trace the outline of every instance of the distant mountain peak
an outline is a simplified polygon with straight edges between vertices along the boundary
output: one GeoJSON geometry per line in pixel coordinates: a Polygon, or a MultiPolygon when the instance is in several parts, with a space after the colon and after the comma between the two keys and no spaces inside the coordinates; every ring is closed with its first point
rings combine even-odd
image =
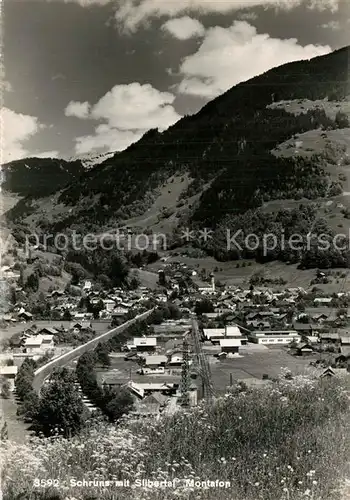
{"type": "Polygon", "coordinates": [[[108,152],[96,153],[92,152],[87,154],[70,158],[69,161],[75,161],[80,160],[83,166],[86,170],[88,170],[92,168],[96,165],[98,165],[102,163],[106,160],[113,157],[117,152],[108,152]]]}

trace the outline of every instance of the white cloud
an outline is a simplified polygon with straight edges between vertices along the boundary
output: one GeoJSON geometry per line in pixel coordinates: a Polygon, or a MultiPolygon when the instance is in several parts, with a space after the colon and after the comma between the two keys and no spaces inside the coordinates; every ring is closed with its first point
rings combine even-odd
{"type": "Polygon", "coordinates": [[[180,117],[173,108],[172,104],[175,100],[175,96],[168,92],[161,92],[154,88],[149,84],[142,85],[137,82],[125,85],[116,85],[91,108],[91,117],[99,119],[107,120],[110,125],[122,130],[131,130],[157,128],[164,130],[177,121],[180,117]]]}
{"type": "Polygon", "coordinates": [[[334,12],[338,7],[340,0],[175,0],[120,0],[116,13],[116,18],[122,28],[127,31],[135,31],[140,24],[147,22],[150,18],[155,17],[159,18],[163,16],[172,17],[178,16],[179,14],[192,12],[201,14],[216,13],[223,13],[262,6],[288,10],[298,6],[304,3],[310,8],[323,10],[328,9],[334,12]]]}
{"type": "Polygon", "coordinates": [[[181,93],[199,95],[208,98],[213,98],[227,90],[234,85],[247,80],[272,68],[288,62],[306,59],[331,52],[331,48],[327,46],[319,46],[313,45],[301,46],[296,39],[279,39],[271,38],[269,34],[257,34],[256,28],[244,21],[235,21],[230,28],[213,27],[207,30],[204,40],[198,50],[184,59],[180,67],[180,71],[184,77],[178,88],[181,93]]]}
{"type": "Polygon", "coordinates": [[[316,9],[320,11],[330,10],[332,13],[337,12],[341,0],[310,0],[309,7],[311,9],[316,9]]]}
{"type": "Polygon", "coordinates": [[[203,25],[199,21],[188,16],[172,19],[163,24],[162,29],[170,33],[171,35],[180,40],[187,40],[194,37],[199,36],[203,36],[205,33],[205,29],[203,25]]]}
{"type": "Polygon", "coordinates": [[[339,21],[332,20],[334,21],[328,21],[330,22],[321,25],[322,28],[326,29],[330,29],[334,31],[340,30],[341,26],[339,21]]]}
{"type": "Polygon", "coordinates": [[[99,120],[103,122],[95,130],[95,135],[84,136],[76,138],[76,154],[83,154],[98,149],[109,151],[122,150],[137,140],[148,130],[152,128],[157,128],[162,131],[172,125],[182,117],[176,113],[172,105],[175,99],[174,95],[168,92],[160,92],[149,84],[142,85],[136,82],[126,85],[116,85],[108,92],[94,105],[87,103],[90,113],[81,117],[99,120]]]}
{"type": "Polygon", "coordinates": [[[1,157],[1,163],[4,163],[22,158],[31,155],[30,153],[23,143],[24,143],[33,136],[41,129],[46,127],[44,125],[40,124],[38,118],[28,115],[21,114],[4,107],[1,112],[2,138],[1,157]]]}
{"type": "Polygon", "coordinates": [[[249,12],[243,12],[238,15],[239,20],[254,21],[258,19],[258,15],[255,12],[251,11],[249,12]]]}
{"type": "Polygon", "coordinates": [[[124,150],[130,145],[140,139],[143,134],[142,132],[122,131],[105,124],[102,124],[95,128],[95,134],[93,135],[82,136],[76,138],[76,143],[75,150],[77,155],[83,155],[95,151],[111,152],[124,150]]]}
{"type": "Polygon", "coordinates": [[[71,117],[75,117],[83,119],[83,118],[87,118],[89,115],[90,106],[88,102],[83,102],[71,101],[67,106],[64,112],[66,116],[71,117]]]}

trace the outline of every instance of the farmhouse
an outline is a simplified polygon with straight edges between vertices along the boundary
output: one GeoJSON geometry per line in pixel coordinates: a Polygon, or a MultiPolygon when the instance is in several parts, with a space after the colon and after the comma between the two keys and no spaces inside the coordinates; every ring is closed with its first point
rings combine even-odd
{"type": "Polygon", "coordinates": [[[24,342],[24,344],[25,352],[33,354],[41,354],[42,352],[41,346],[42,344],[42,337],[40,336],[35,336],[31,337],[27,337],[24,342]]]}
{"type": "Polygon", "coordinates": [[[18,318],[25,321],[29,321],[32,320],[33,316],[30,312],[24,310],[20,310],[18,314],[18,318]]]}
{"type": "Polygon", "coordinates": [[[297,351],[297,355],[301,356],[308,355],[312,354],[313,352],[313,348],[308,344],[304,344],[299,347],[298,347],[297,351]]]}
{"type": "Polygon", "coordinates": [[[144,357],[144,362],[146,367],[151,368],[156,368],[160,366],[164,367],[167,362],[167,356],[163,355],[147,355],[145,356],[144,357]]]}
{"type": "Polygon", "coordinates": [[[172,355],[171,353],[170,359],[168,363],[169,367],[174,368],[179,368],[182,366],[183,362],[183,358],[182,354],[178,353],[173,353],[172,355]]]}
{"type": "Polygon", "coordinates": [[[105,299],[103,300],[104,308],[107,310],[105,311],[112,312],[115,307],[115,301],[111,299],[105,299]]]}
{"type": "Polygon", "coordinates": [[[128,313],[129,309],[125,307],[121,306],[118,306],[114,308],[112,312],[112,316],[119,317],[126,315],[128,313]]]}
{"type": "Polygon", "coordinates": [[[323,332],[319,334],[319,336],[321,343],[330,343],[339,344],[341,340],[339,333],[333,332],[323,332]]]}
{"type": "Polygon", "coordinates": [[[167,357],[163,355],[148,355],[140,357],[144,360],[144,366],[139,369],[138,372],[145,375],[156,374],[165,374],[165,366],[167,362],[167,357]]]}
{"type": "Polygon", "coordinates": [[[53,335],[36,335],[38,336],[27,337],[24,342],[25,353],[38,354],[43,354],[48,351],[52,350],[54,348],[53,335]]]}
{"type": "Polygon", "coordinates": [[[39,335],[49,335],[53,336],[57,334],[59,332],[54,328],[49,327],[45,327],[41,329],[40,328],[39,333],[38,331],[39,335]]]}
{"type": "Polygon", "coordinates": [[[42,341],[41,348],[45,351],[51,350],[54,349],[54,345],[53,336],[52,334],[48,334],[46,335],[41,335],[42,339],[42,341]]]}

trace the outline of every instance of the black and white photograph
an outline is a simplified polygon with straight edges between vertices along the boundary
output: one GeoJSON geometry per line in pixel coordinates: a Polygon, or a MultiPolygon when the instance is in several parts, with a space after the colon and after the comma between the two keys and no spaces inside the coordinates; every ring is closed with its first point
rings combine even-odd
{"type": "Polygon", "coordinates": [[[0,4],[0,449],[0,500],[350,500],[350,0],[2,0],[0,4]]]}

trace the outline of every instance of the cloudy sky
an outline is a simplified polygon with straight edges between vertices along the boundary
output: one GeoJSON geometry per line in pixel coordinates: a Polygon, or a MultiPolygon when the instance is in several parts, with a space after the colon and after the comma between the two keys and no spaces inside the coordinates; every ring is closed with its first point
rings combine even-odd
{"type": "Polygon", "coordinates": [[[207,102],[234,85],[283,63],[324,54],[350,43],[350,0],[3,0],[2,6],[4,75],[2,120],[3,132],[1,153],[3,162],[28,156],[55,156],[67,158],[88,153],[121,150],[139,138],[149,128],[165,129],[186,114],[194,113],[207,102]]]}

